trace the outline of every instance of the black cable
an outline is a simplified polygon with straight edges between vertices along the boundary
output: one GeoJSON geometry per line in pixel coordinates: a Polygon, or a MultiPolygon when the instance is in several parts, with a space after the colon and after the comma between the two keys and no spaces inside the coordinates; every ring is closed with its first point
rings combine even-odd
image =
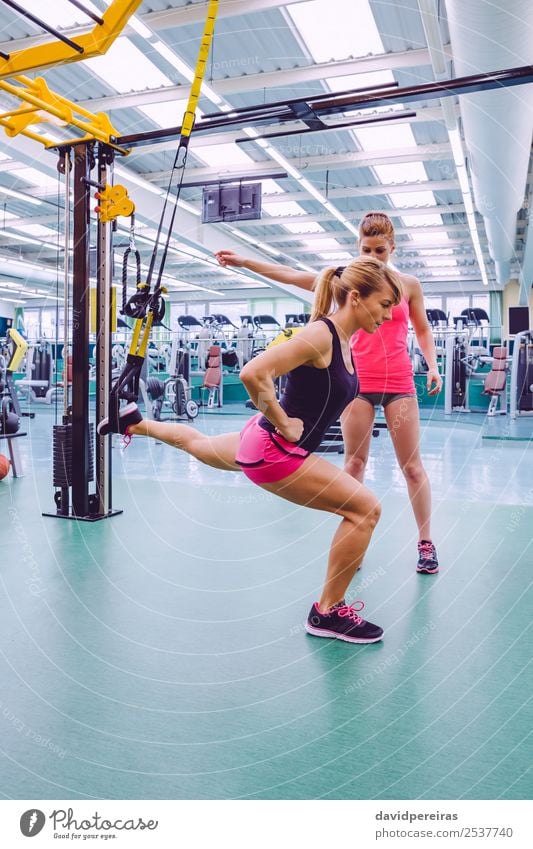
{"type": "Polygon", "coordinates": [[[71,4],[77,8],[94,21],[100,25],[104,25],[104,20],[93,12],[85,7],[79,0],[68,0],[71,4]]]}
{"type": "Polygon", "coordinates": [[[49,25],[33,14],[12,0],[0,0],[6,5],[35,24],[51,34],[71,48],[81,54],[84,53],[84,48],[65,36],[57,30],[49,25]]]}
{"type": "MultiPolygon", "coordinates": [[[[55,387],[56,389],[54,402],[55,422],[56,426],[58,423],[58,395],[57,364],[59,339],[58,335],[59,317],[59,262],[60,240],[60,175],[58,170],[57,175],[57,239],[56,262],[56,318],[55,341],[55,358],[56,362],[55,377],[55,387]]],[[[66,352],[63,350],[63,355],[64,391],[66,391],[65,379],[66,369],[66,352]]],[[[68,317],[64,315],[64,323],[68,317]]]]}

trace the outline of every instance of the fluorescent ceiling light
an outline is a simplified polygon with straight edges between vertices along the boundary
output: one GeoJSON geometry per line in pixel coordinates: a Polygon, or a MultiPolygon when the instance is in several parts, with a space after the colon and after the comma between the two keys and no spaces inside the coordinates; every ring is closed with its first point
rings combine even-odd
{"type": "Polygon", "coordinates": [[[264,140],[258,140],[257,143],[266,150],[268,154],[284,168],[290,176],[297,180],[301,180],[302,176],[298,170],[290,164],[290,163],[278,150],[267,143],[260,144],[264,140]]]}
{"type": "MultiPolygon", "coordinates": [[[[195,77],[195,73],[193,69],[177,55],[174,51],[161,41],[157,41],[151,42],[151,46],[183,76],[192,83],[195,77]]],[[[222,104],[222,98],[206,83],[202,83],[201,88],[201,93],[216,105],[222,104]]]]}
{"type": "Polygon", "coordinates": [[[350,56],[358,57],[373,54],[381,54],[385,52],[368,0],[308,0],[310,1],[287,6],[287,11],[294,22],[314,61],[318,63],[344,59],[350,56]]]}
{"type": "Polygon", "coordinates": [[[144,189],[152,193],[161,196],[162,191],[159,187],[154,185],[144,178],[133,171],[117,165],[114,169],[115,175],[119,176],[144,189]]]}
{"type": "Polygon", "coordinates": [[[270,254],[278,257],[282,255],[278,250],[276,250],[269,245],[263,242],[258,242],[257,247],[264,251],[268,252],[270,254]]]}
{"type": "Polygon", "coordinates": [[[118,37],[104,56],[85,59],[83,64],[110,86],[120,93],[165,87],[172,85],[172,80],[164,74],[126,37],[118,37]]]}

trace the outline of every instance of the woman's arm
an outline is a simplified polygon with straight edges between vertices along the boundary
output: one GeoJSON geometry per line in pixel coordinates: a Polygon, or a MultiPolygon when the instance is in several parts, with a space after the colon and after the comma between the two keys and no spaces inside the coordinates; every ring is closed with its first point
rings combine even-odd
{"type": "Polygon", "coordinates": [[[310,272],[300,271],[295,270],[288,266],[248,259],[229,250],[222,250],[215,253],[216,260],[224,267],[242,267],[267,278],[285,284],[291,284],[310,291],[314,289],[316,275],[310,272]]]}
{"type": "Polygon", "coordinates": [[[428,321],[425,309],[422,286],[416,278],[410,278],[409,285],[409,314],[414,329],[418,344],[428,365],[427,380],[428,395],[435,395],[440,393],[443,381],[437,366],[435,345],[432,331],[428,321]]]}
{"type": "Polygon", "coordinates": [[[332,342],[331,334],[324,322],[314,322],[287,342],[268,349],[247,363],[240,372],[240,377],[257,409],[261,411],[287,441],[296,442],[301,437],[303,430],[303,421],[298,418],[290,418],[285,412],[276,398],[274,379],[304,364],[312,366],[325,367],[331,358],[332,342]]]}

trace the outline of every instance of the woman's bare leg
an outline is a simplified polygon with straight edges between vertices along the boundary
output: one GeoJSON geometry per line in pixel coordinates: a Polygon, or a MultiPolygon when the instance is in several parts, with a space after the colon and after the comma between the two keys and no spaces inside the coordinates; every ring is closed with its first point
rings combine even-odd
{"type": "Polygon", "coordinates": [[[369,402],[363,399],[357,398],[346,407],[341,417],[341,424],[345,450],[345,471],[361,483],[363,483],[365,470],[368,458],[375,414],[375,409],[369,402]]]}
{"type": "Polygon", "coordinates": [[[397,459],[405,478],[411,503],[418,529],[420,540],[431,540],[431,489],[429,480],[421,459],[419,447],[420,439],[419,409],[417,399],[413,396],[398,399],[388,404],[385,409],[385,416],[394,447],[397,459]]]}
{"type": "Polygon", "coordinates": [[[237,432],[212,436],[208,436],[187,425],[177,423],[165,422],[143,419],[142,421],[128,428],[129,434],[153,437],[175,448],[182,450],[198,459],[205,464],[218,469],[224,470],[241,471],[241,467],[235,463],[235,458],[241,436],[237,432]]]}
{"type": "Polygon", "coordinates": [[[347,589],[363,558],[380,515],[380,504],[372,493],[348,474],[322,458],[312,455],[306,459],[298,471],[281,481],[262,485],[263,488],[294,503],[342,516],[342,521],[333,538],[330,550],[326,578],[319,604],[320,610],[326,610],[344,598],[347,589]]]}

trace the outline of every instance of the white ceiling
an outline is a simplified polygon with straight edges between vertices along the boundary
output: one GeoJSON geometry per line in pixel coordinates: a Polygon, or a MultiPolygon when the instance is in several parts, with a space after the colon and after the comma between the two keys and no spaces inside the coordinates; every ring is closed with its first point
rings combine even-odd
{"type": "MultiPolygon", "coordinates": [[[[328,116],[326,124],[377,116],[394,120],[371,126],[287,136],[259,143],[252,138],[259,133],[306,128],[302,122],[271,123],[245,130],[229,126],[217,132],[193,132],[184,180],[194,182],[287,171],[288,177],[263,182],[263,219],[233,224],[201,225],[201,188],[184,188],[165,272],[173,298],[212,300],[263,293],[258,277],[221,270],[212,259],[212,251],[227,246],[248,255],[314,269],[343,262],[355,250],[358,222],[368,209],[385,210],[393,219],[397,234],[396,267],[421,279],[426,291],[485,291],[503,286],[508,276],[519,276],[525,261],[530,187],[529,166],[517,176],[520,201],[509,213],[512,227],[509,264],[501,262],[488,198],[490,175],[472,187],[472,151],[464,140],[465,112],[473,105],[464,96],[393,104],[328,116]],[[402,119],[401,112],[416,113],[402,119]]],[[[201,129],[201,115],[251,106],[395,82],[402,88],[455,76],[466,61],[453,39],[456,0],[404,0],[395,6],[384,0],[303,0],[288,4],[274,0],[221,0],[197,126],[201,129]]],[[[143,2],[131,23],[105,56],[42,71],[50,88],[93,112],[106,112],[120,135],[180,125],[189,91],[189,71],[195,64],[207,3],[143,2]]],[[[62,258],[62,187],[56,172],[56,155],[29,138],[0,136],[0,297],[41,302],[46,291],[52,299],[62,258]]],[[[125,158],[117,158],[115,181],[125,184],[136,204],[138,244],[147,265],[178,139],[136,148],[125,158]]],[[[74,39],[88,19],[67,0],[26,0],[25,7],[74,39]]],[[[8,54],[49,38],[35,25],[0,6],[0,51],[8,54]]],[[[470,0],[482,12],[470,37],[474,56],[476,40],[484,40],[499,7],[493,0],[470,0]]],[[[509,67],[526,65],[533,58],[508,44],[501,60],[509,67]]],[[[511,89],[523,112],[530,111],[531,85],[511,89]]],[[[525,9],[521,25],[532,46],[532,12],[525,9]]],[[[120,256],[127,242],[125,222],[116,235],[116,254],[120,256]]],[[[43,124],[39,130],[65,140],[69,131],[43,124]]],[[[0,92],[0,104],[10,110],[16,102],[0,92]]],[[[518,0],[499,0],[504,14],[518,0]]],[[[108,4],[93,0],[91,8],[102,11],[108,4]]],[[[473,62],[462,74],[477,72],[473,62]]]]}

